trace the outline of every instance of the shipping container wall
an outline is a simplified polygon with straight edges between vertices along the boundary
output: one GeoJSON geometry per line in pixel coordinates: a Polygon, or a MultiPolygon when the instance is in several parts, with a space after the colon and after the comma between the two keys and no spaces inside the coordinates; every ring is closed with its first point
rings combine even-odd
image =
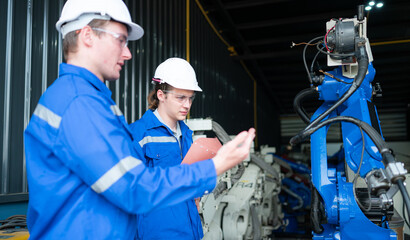
{"type": "MultiPolygon", "coordinates": [[[[189,60],[196,71],[199,84],[204,92],[198,93],[191,110],[190,118],[205,118],[210,117],[222,125],[229,134],[235,134],[254,125],[257,118],[259,132],[266,134],[259,137],[259,144],[279,145],[280,136],[278,114],[264,91],[257,88],[257,96],[254,95],[254,83],[238,61],[231,58],[226,47],[214,33],[194,1],[178,0],[124,0],[130,10],[133,20],[142,26],[145,31],[144,37],[137,41],[131,41],[129,45],[133,58],[125,64],[120,80],[106,83],[113,93],[112,97],[119,106],[129,123],[138,120],[147,109],[146,97],[152,87],[151,80],[157,65],[169,57],[181,57],[189,60]],[[257,100],[257,114],[255,117],[254,106],[257,100]],[[189,16],[189,25],[187,25],[187,16],[189,16]]],[[[23,133],[42,93],[58,77],[58,65],[63,61],[61,37],[55,29],[55,25],[65,1],[61,0],[1,0],[0,5],[0,95],[0,151],[1,155],[0,174],[0,202],[12,202],[22,198],[28,191],[25,168],[23,133]]]]}
{"type": "Polygon", "coordinates": [[[5,201],[22,200],[21,193],[26,193],[28,189],[26,178],[23,139],[23,132],[36,105],[41,95],[57,76],[58,72],[58,65],[62,58],[61,49],[61,40],[55,28],[55,24],[59,16],[59,12],[63,5],[63,1],[38,0],[34,1],[30,0],[21,1],[13,0],[0,1],[0,29],[1,33],[0,40],[0,113],[0,151],[1,155],[0,174],[0,203],[5,201]]]}

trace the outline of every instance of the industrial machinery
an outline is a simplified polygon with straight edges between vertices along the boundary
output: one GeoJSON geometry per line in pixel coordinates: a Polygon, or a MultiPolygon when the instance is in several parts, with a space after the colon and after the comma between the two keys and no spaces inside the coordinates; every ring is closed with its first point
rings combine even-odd
{"type": "MultiPolygon", "coordinates": [[[[285,225],[284,216],[279,199],[279,193],[281,190],[281,183],[282,175],[280,172],[280,166],[275,162],[271,153],[275,153],[275,148],[266,147],[262,147],[260,152],[251,152],[250,157],[241,164],[218,177],[217,185],[212,193],[204,196],[200,201],[199,212],[202,218],[204,234],[204,240],[214,240],[253,239],[258,240],[270,238],[272,231],[285,225]]],[[[194,139],[208,136],[203,134],[206,131],[213,131],[223,144],[232,139],[230,137],[219,124],[209,119],[189,119],[187,124],[194,133],[194,139]]]]}
{"type": "Polygon", "coordinates": [[[289,156],[283,157],[272,154],[274,157],[275,162],[281,165],[281,171],[284,176],[282,180],[282,190],[279,195],[279,198],[282,205],[282,209],[284,213],[284,220],[286,224],[274,232],[275,237],[288,238],[294,239],[295,238],[303,238],[310,237],[311,228],[309,216],[311,200],[311,195],[310,168],[303,162],[298,162],[294,159],[290,158],[289,156]]]}
{"type": "Polygon", "coordinates": [[[313,230],[313,239],[331,240],[336,239],[348,240],[353,239],[400,239],[393,230],[388,227],[393,214],[393,196],[400,190],[408,211],[410,206],[409,197],[404,185],[405,175],[407,171],[402,163],[396,162],[393,154],[383,139],[376,108],[372,101],[377,90],[371,85],[375,75],[375,70],[372,64],[373,60],[368,39],[366,35],[366,20],[364,16],[363,6],[359,6],[357,17],[349,19],[332,19],[327,24],[327,31],[325,35],[313,39],[308,43],[316,45],[318,52],[314,58],[310,70],[306,63],[306,45],[303,52],[305,67],[312,87],[302,91],[296,96],[294,103],[295,110],[305,123],[307,127],[291,139],[290,144],[295,145],[310,137],[311,151],[311,172],[313,187],[311,209],[311,222],[313,230]],[[343,142],[343,149],[338,158],[328,159],[326,145],[326,134],[331,123],[340,122],[343,142]],[[302,101],[312,94],[324,101],[310,119],[302,105],[302,101]],[[319,53],[327,54],[327,65],[337,67],[329,72],[319,71],[313,67],[319,53]],[[366,187],[362,188],[355,187],[359,176],[364,179],[366,187]],[[349,179],[347,172],[349,168],[354,172],[354,177],[349,179]]]}

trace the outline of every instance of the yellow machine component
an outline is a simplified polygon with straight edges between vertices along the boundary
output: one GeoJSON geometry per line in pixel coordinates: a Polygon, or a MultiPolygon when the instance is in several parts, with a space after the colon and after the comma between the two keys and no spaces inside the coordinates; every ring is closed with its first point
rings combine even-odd
{"type": "Polygon", "coordinates": [[[27,229],[8,229],[4,230],[0,230],[0,239],[15,240],[27,240],[29,237],[29,233],[27,229]]]}

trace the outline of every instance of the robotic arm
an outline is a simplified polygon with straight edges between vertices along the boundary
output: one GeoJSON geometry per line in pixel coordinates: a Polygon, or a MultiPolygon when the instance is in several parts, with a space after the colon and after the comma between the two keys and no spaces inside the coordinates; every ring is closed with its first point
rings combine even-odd
{"type": "Polygon", "coordinates": [[[363,6],[359,6],[357,19],[335,19],[328,22],[326,35],[313,40],[322,39],[317,45],[318,51],[327,55],[328,66],[339,66],[325,75],[318,75],[308,71],[308,76],[314,88],[303,91],[296,97],[294,105],[298,113],[308,126],[290,141],[292,146],[311,136],[311,160],[312,182],[315,188],[312,194],[312,211],[311,215],[314,233],[313,239],[396,239],[396,233],[388,227],[388,223],[393,213],[393,197],[399,189],[404,197],[406,204],[410,204],[408,200],[408,195],[403,183],[407,172],[404,168],[402,163],[396,162],[388,146],[383,140],[376,109],[371,100],[373,91],[371,84],[375,76],[369,42],[366,36],[366,23],[363,12],[363,6]],[[332,164],[328,161],[326,149],[326,135],[329,125],[335,122],[341,122],[345,160],[341,159],[338,163],[332,164]],[[307,94],[318,94],[323,103],[308,122],[309,118],[299,103],[307,94]],[[355,183],[359,175],[366,180],[367,188],[364,192],[356,191],[355,183]],[[347,180],[347,168],[345,164],[356,173],[352,183],[347,180]]]}

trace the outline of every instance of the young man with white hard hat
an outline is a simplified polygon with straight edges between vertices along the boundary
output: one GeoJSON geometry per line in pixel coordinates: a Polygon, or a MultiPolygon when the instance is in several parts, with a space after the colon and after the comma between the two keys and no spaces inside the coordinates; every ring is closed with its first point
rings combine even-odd
{"type": "MultiPolygon", "coordinates": [[[[155,72],[153,80],[154,88],[150,93],[148,97],[149,111],[148,109],[141,119],[130,125],[131,130],[134,138],[133,142],[137,152],[142,151],[141,155],[145,156],[142,160],[147,167],[170,167],[180,165],[192,144],[192,132],[184,122],[194,99],[196,91],[202,91],[198,85],[195,72],[191,65],[186,61],[180,58],[169,58],[158,66],[155,72]]],[[[137,234],[137,240],[163,239],[196,240],[200,240],[203,236],[202,225],[194,199],[193,198],[181,203],[165,208],[156,209],[146,214],[139,214],[137,218],[138,229],[137,234]]]]}
{"type": "Polygon", "coordinates": [[[58,31],[62,33],[66,63],[60,65],[59,76],[41,97],[25,132],[25,143],[27,175],[29,186],[29,203],[27,217],[27,223],[30,233],[30,239],[134,239],[136,234],[136,218],[134,214],[147,212],[159,206],[167,207],[199,196],[214,188],[217,175],[229,169],[244,159],[249,152],[249,147],[254,135],[254,129],[241,133],[238,138],[223,147],[214,159],[189,166],[179,166],[165,169],[157,168],[148,168],[139,160],[145,156],[139,156],[132,146],[132,136],[124,117],[111,97],[111,92],[103,82],[118,79],[124,62],[132,57],[127,45],[127,40],[135,40],[143,36],[143,29],[132,21],[128,10],[122,0],[68,0],[65,4],[59,20],[56,25],[58,31]]]}

